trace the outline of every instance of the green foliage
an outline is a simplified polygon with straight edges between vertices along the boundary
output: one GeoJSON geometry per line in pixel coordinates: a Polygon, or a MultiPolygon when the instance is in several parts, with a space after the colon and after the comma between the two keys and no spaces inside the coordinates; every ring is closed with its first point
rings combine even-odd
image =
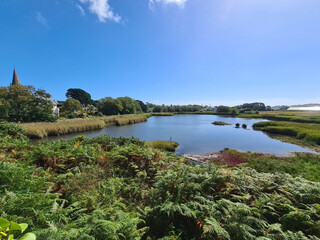
{"type": "Polygon", "coordinates": [[[219,113],[230,113],[231,112],[231,108],[227,106],[220,105],[219,107],[218,105],[216,112],[219,113]]]}
{"type": "Polygon", "coordinates": [[[203,111],[202,110],[203,107],[199,105],[161,105],[157,105],[149,103],[147,103],[148,112],[159,113],[163,113],[161,112],[168,113],[182,113],[191,112],[191,113],[203,111]]]}
{"type": "Polygon", "coordinates": [[[134,100],[132,98],[128,97],[119,97],[115,99],[114,99],[110,97],[105,97],[107,98],[100,99],[97,104],[98,110],[104,114],[107,115],[129,114],[133,114],[145,112],[142,109],[146,110],[146,107],[142,101],[134,100]]]}
{"type": "Polygon", "coordinates": [[[320,124],[308,123],[283,122],[261,122],[253,124],[253,127],[269,133],[285,135],[293,137],[318,145],[320,145],[320,124]]]}
{"type": "Polygon", "coordinates": [[[168,141],[149,141],[151,142],[147,142],[146,145],[156,149],[159,149],[172,152],[175,152],[176,148],[180,145],[176,142],[168,141]]]}
{"type": "Polygon", "coordinates": [[[172,113],[168,112],[156,112],[152,113],[152,116],[174,116],[174,113],[170,112],[172,113]]]}
{"type": "Polygon", "coordinates": [[[140,107],[142,111],[142,112],[146,113],[147,111],[147,105],[143,102],[139,100],[135,100],[140,106],[140,107]]]}
{"type": "MultiPolygon", "coordinates": [[[[23,223],[19,224],[15,222],[9,221],[5,219],[0,217],[0,239],[7,240],[14,240],[14,233],[18,232],[20,235],[27,229],[28,225],[29,224],[23,223]]],[[[27,233],[17,240],[36,240],[36,238],[35,234],[31,233],[27,233]]]]}
{"type": "Polygon", "coordinates": [[[92,98],[91,100],[91,95],[85,91],[81,89],[77,88],[71,88],[67,90],[66,97],[70,99],[71,98],[79,101],[82,105],[86,106],[93,103],[92,98]]]}
{"type": "MultiPolygon", "coordinates": [[[[264,103],[259,102],[256,102],[252,103],[245,103],[241,105],[235,107],[238,109],[240,109],[244,111],[244,112],[247,111],[266,111],[266,107],[264,103]]],[[[269,106],[268,110],[270,108],[269,106]]]]}
{"type": "Polygon", "coordinates": [[[80,101],[79,101],[75,99],[67,99],[64,103],[60,110],[61,114],[72,114],[77,111],[82,111],[83,109],[82,105],[81,105],[80,101]]]}
{"type": "Polygon", "coordinates": [[[122,111],[123,107],[120,101],[116,99],[110,98],[112,97],[108,97],[106,98],[100,99],[97,104],[97,106],[100,112],[101,112],[105,115],[116,115],[120,113],[122,111]]]}
{"type": "Polygon", "coordinates": [[[231,124],[220,121],[215,121],[211,123],[214,125],[222,126],[227,125],[231,125],[231,124]]]}
{"type": "MultiPolygon", "coordinates": [[[[67,141],[48,142],[38,145],[33,145],[13,135],[7,135],[9,126],[4,126],[0,132],[5,140],[0,142],[0,201],[1,217],[17,222],[26,222],[39,239],[54,240],[157,239],[314,239],[320,238],[320,183],[312,182],[300,177],[295,177],[282,173],[264,173],[264,168],[259,172],[246,166],[230,167],[217,166],[211,163],[200,165],[194,165],[175,154],[153,148],[136,138],[113,138],[106,136],[90,139],[81,136],[67,141]]],[[[308,162],[310,169],[315,166],[317,159],[308,162]]],[[[300,160],[301,164],[311,157],[306,156],[300,160]]]]}
{"type": "Polygon", "coordinates": [[[135,101],[132,98],[128,97],[118,97],[117,100],[120,101],[121,104],[123,108],[120,110],[120,114],[130,114],[141,113],[142,111],[140,105],[135,101]]]}
{"type": "Polygon", "coordinates": [[[236,107],[232,107],[234,108],[231,108],[231,114],[238,114],[239,112],[237,108],[236,107]]]}
{"type": "Polygon", "coordinates": [[[246,164],[247,166],[255,169],[260,172],[266,172],[273,173],[277,172],[288,173],[295,177],[303,177],[309,180],[314,181],[320,182],[320,159],[319,155],[315,154],[301,153],[297,153],[293,156],[289,157],[277,157],[272,155],[255,153],[244,153],[234,152],[233,155],[238,157],[242,159],[247,162],[246,164]]]}
{"type": "Polygon", "coordinates": [[[51,96],[43,90],[36,90],[33,86],[11,85],[8,87],[0,87],[0,120],[4,120],[12,122],[28,122],[51,121],[55,121],[55,117],[53,115],[53,105],[50,99],[51,96]]]}

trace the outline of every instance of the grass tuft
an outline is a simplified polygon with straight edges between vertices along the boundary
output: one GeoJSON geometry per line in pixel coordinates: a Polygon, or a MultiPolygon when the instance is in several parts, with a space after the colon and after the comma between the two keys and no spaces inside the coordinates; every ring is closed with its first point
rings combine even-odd
{"type": "Polygon", "coordinates": [[[165,150],[171,152],[175,152],[176,148],[180,145],[176,142],[170,141],[148,141],[150,142],[146,142],[146,145],[152,148],[156,149],[165,150]]]}
{"type": "Polygon", "coordinates": [[[214,125],[222,126],[227,125],[231,125],[231,124],[220,121],[215,121],[211,123],[214,125]]]}

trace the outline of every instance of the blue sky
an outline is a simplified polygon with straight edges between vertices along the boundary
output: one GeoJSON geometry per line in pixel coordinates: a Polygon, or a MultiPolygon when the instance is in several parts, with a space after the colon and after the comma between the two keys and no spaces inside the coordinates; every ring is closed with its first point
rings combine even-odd
{"type": "Polygon", "coordinates": [[[262,101],[270,105],[320,102],[320,0],[314,0],[75,0],[0,0],[0,86],[7,86],[11,82],[13,66],[15,66],[21,83],[44,89],[52,95],[54,99],[64,100],[67,88],[82,88],[91,94],[93,99],[98,99],[108,96],[114,97],[127,96],[144,101],[162,104],[190,104],[233,105],[245,102],[262,101]]]}

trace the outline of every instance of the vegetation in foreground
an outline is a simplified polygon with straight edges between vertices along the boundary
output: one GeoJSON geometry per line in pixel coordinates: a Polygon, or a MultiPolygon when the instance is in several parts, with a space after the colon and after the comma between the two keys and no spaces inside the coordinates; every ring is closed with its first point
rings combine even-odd
{"type": "Polygon", "coordinates": [[[281,122],[270,121],[266,122],[262,122],[256,123],[252,126],[256,129],[257,129],[270,133],[275,134],[279,134],[293,137],[301,140],[307,143],[316,145],[320,145],[320,124],[310,123],[285,122],[281,122]]]}
{"type": "Polygon", "coordinates": [[[274,173],[276,172],[287,173],[295,177],[302,177],[309,180],[313,181],[320,182],[320,154],[304,153],[295,153],[289,157],[282,157],[269,154],[257,153],[245,152],[241,152],[234,150],[227,149],[217,153],[203,156],[201,160],[205,162],[210,161],[220,164],[225,165],[225,164],[232,165],[244,163],[244,165],[254,169],[259,172],[274,173]]]}
{"type": "Polygon", "coordinates": [[[284,173],[264,173],[245,166],[221,166],[210,163],[202,165],[194,165],[175,154],[148,147],[144,142],[134,138],[113,138],[102,136],[92,139],[78,137],[68,141],[63,140],[36,145],[31,145],[19,126],[0,124],[1,139],[0,146],[0,197],[1,217],[10,221],[27,223],[30,227],[25,232],[31,231],[37,235],[37,239],[55,240],[90,239],[94,240],[117,239],[255,239],[263,240],[270,239],[320,239],[320,183],[312,182],[300,177],[296,178],[284,173]]]}
{"type": "Polygon", "coordinates": [[[143,122],[147,120],[147,118],[151,116],[151,114],[129,114],[131,115],[126,115],[108,116],[92,118],[78,119],[71,119],[59,120],[56,122],[51,123],[47,122],[29,123],[19,124],[24,129],[27,136],[31,138],[43,138],[49,136],[56,136],[60,135],[80,132],[101,129],[107,126],[117,125],[118,126],[136,123],[143,122]]]}

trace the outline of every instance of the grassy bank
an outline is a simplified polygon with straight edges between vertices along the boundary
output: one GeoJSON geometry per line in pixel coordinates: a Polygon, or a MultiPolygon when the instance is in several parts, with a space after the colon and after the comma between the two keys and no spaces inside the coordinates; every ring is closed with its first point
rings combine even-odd
{"type": "Polygon", "coordinates": [[[77,119],[73,119],[59,120],[56,122],[51,123],[47,122],[31,123],[19,124],[25,131],[26,135],[32,138],[43,138],[49,136],[56,136],[66,134],[88,131],[93,130],[101,129],[105,127],[115,125],[119,126],[124,125],[136,123],[143,122],[147,120],[147,118],[151,116],[151,114],[132,114],[128,115],[109,116],[93,118],[77,119]]]}
{"type": "Polygon", "coordinates": [[[158,113],[152,113],[152,116],[174,116],[174,113],[168,112],[162,112],[158,113]]]}
{"type": "Polygon", "coordinates": [[[176,142],[170,141],[150,141],[145,143],[147,144],[146,145],[155,149],[165,150],[166,151],[175,152],[176,148],[180,145],[176,142]]]}
{"type": "MultiPolygon", "coordinates": [[[[80,137],[67,141],[63,140],[35,145],[31,145],[19,128],[8,126],[0,126],[0,169],[0,196],[1,216],[11,221],[30,224],[27,231],[32,231],[39,240],[97,240],[126,239],[130,240],[155,239],[213,239],[236,240],[260,239],[268,240],[283,239],[318,239],[320,235],[319,220],[320,184],[306,179],[279,172],[274,173],[276,166],[270,170],[263,168],[258,171],[244,165],[230,167],[213,164],[195,165],[172,153],[151,148],[137,138],[113,138],[102,136],[92,139],[80,137]]],[[[309,161],[310,169],[315,165],[317,161],[309,161]]],[[[256,156],[252,155],[253,161],[256,156]]]]}
{"type": "Polygon", "coordinates": [[[276,111],[272,111],[268,112],[261,112],[258,114],[241,114],[237,115],[237,117],[246,118],[260,118],[277,121],[297,122],[300,123],[315,123],[320,124],[320,112],[302,112],[276,111]]]}
{"type": "Polygon", "coordinates": [[[260,130],[270,133],[284,135],[296,138],[310,144],[320,145],[320,124],[303,123],[289,122],[280,122],[271,121],[267,122],[260,122],[253,125],[254,128],[260,130]]]}

